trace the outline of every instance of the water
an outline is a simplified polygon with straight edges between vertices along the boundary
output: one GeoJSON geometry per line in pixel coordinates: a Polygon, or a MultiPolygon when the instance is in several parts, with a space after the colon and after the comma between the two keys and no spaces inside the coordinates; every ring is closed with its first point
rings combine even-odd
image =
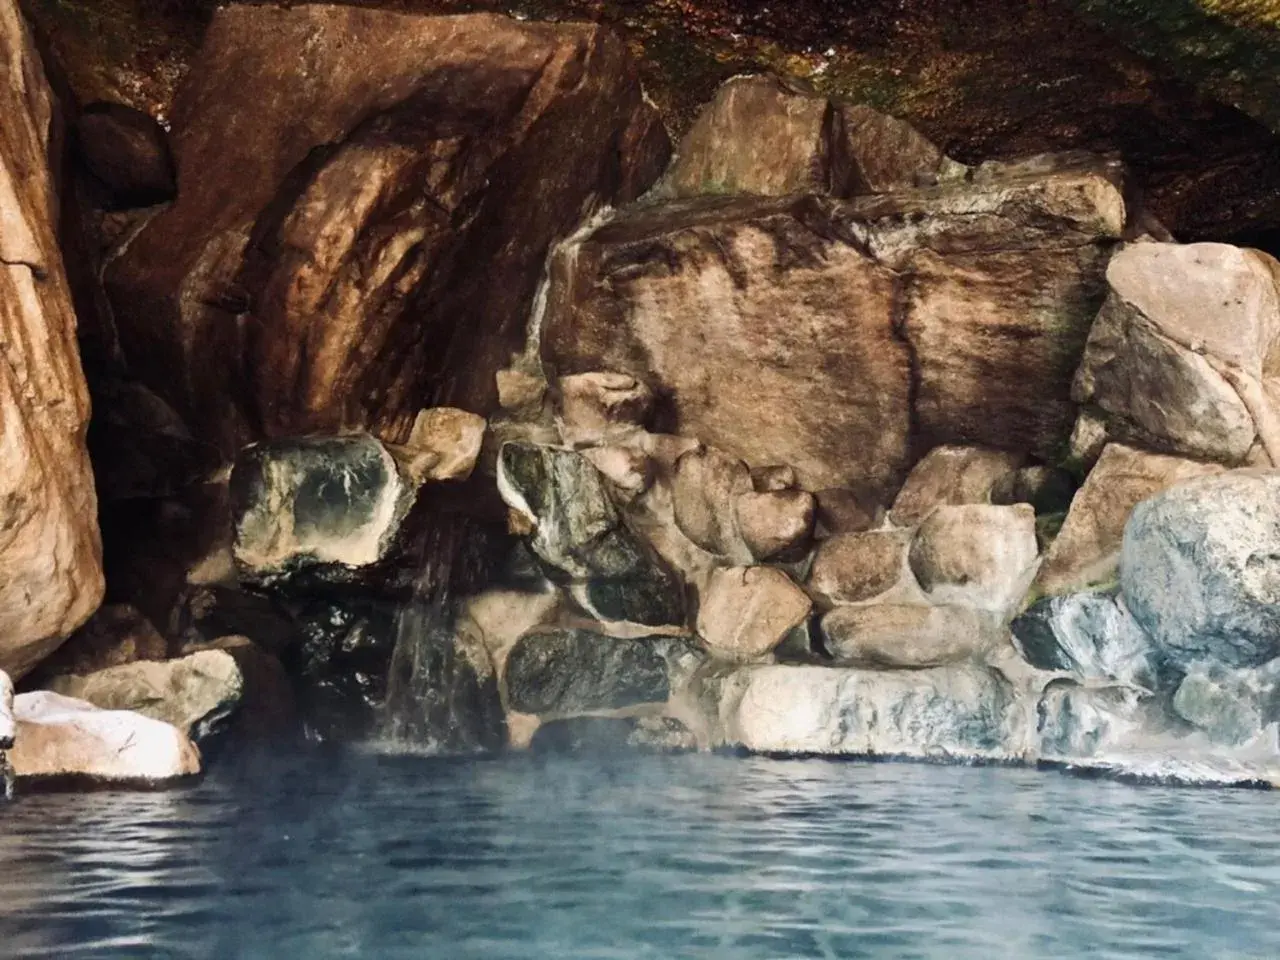
{"type": "Polygon", "coordinates": [[[580,958],[1099,958],[1103,957],[1272,958],[1280,956],[1280,796],[1265,792],[1139,787],[1019,770],[708,757],[514,758],[474,763],[349,755],[261,759],[224,765],[198,786],[171,793],[30,796],[0,811],[0,954],[5,957],[394,958],[573,960],[580,958]]]}

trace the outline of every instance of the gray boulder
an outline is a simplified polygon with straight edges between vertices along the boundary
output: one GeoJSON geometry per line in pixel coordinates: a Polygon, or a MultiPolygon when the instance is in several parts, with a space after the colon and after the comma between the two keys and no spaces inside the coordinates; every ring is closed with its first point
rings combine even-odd
{"type": "Polygon", "coordinates": [[[1037,731],[1040,755],[1049,760],[1073,760],[1093,758],[1110,749],[1123,749],[1136,741],[1147,725],[1148,717],[1147,699],[1141,691],[1126,686],[1085,687],[1072,680],[1055,680],[1045,688],[1038,705],[1037,731]]]}
{"type": "Polygon", "coordinates": [[[1231,667],[1258,666],[1280,656],[1280,470],[1240,470],[1179,485],[1137,506],[1125,527],[1120,564],[1121,589],[1134,618],[1153,640],[1159,653],[1175,665],[1186,668],[1199,660],[1231,667]]]}
{"type": "Polygon", "coordinates": [[[1268,725],[1280,719],[1280,659],[1254,669],[1235,670],[1212,664],[1196,664],[1186,674],[1173,697],[1172,709],[1182,718],[1205,732],[1216,742],[1234,746],[1252,740],[1268,725]]]}
{"type": "Polygon", "coordinates": [[[1087,681],[1121,683],[1153,691],[1158,685],[1158,659],[1151,641],[1133,619],[1120,597],[1100,592],[1085,592],[1039,600],[1012,621],[1014,644],[1029,663],[1042,670],[1067,671],[1087,681]]]}

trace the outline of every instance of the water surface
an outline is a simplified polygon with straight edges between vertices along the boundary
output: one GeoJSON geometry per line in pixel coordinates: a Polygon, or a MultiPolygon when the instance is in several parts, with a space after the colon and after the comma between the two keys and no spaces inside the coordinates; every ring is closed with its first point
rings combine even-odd
{"type": "Polygon", "coordinates": [[[1280,793],[1129,786],[1025,770],[718,757],[514,757],[480,763],[354,755],[243,759],[220,766],[201,784],[169,793],[30,796],[0,811],[0,956],[75,958],[506,958],[528,960],[595,958],[918,958],[1279,957],[1280,793]]]}

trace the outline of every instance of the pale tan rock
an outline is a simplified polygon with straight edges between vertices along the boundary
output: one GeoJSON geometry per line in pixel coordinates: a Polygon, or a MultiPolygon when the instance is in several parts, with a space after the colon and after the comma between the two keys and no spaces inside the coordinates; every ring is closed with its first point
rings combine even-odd
{"type": "Polygon", "coordinates": [[[966,606],[881,603],[838,607],[823,618],[822,629],[828,650],[839,663],[869,666],[916,668],[956,663],[976,657],[993,646],[1000,636],[990,615],[966,606]]]}
{"type": "Polygon", "coordinates": [[[1069,442],[1069,457],[1085,471],[1092,469],[1101,455],[1109,440],[1107,420],[1092,409],[1084,408],[1080,412],[1073,429],[1069,442]]]}
{"type": "Polygon", "coordinates": [[[505,368],[494,374],[499,406],[505,410],[514,411],[523,411],[540,407],[547,392],[547,385],[545,379],[515,368],[505,368]]]}
{"type": "Polygon", "coordinates": [[[223,651],[234,659],[243,680],[243,692],[234,720],[237,733],[245,737],[260,737],[289,732],[298,722],[298,710],[292,682],[282,663],[247,636],[233,636],[219,637],[209,642],[188,644],[182,648],[180,655],[184,657],[207,651],[223,651]]]}
{"type": "Polygon", "coordinates": [[[914,467],[896,498],[890,511],[890,517],[895,525],[906,527],[918,525],[938,506],[947,505],[989,503],[994,489],[999,482],[1021,466],[1025,458],[1020,454],[968,446],[943,445],[933,449],[914,467]]]}
{"type": "Polygon", "coordinates": [[[910,533],[904,530],[881,530],[838,535],[824,541],[816,551],[808,580],[808,588],[815,594],[832,603],[854,603],[872,599],[890,590],[902,577],[910,533]]]}
{"type": "Polygon", "coordinates": [[[51,656],[40,664],[38,671],[40,676],[81,675],[142,660],[164,660],[168,654],[168,643],[154,625],[133,606],[125,604],[110,604],[102,607],[51,656]]]}
{"type": "Polygon", "coordinates": [[[35,46],[15,2],[4,0],[0,3],[0,61],[6,65],[0,80],[0,295],[0,504],[4,504],[0,532],[0,669],[19,679],[97,609],[104,591],[94,483],[85,444],[89,402],[76,339],[76,319],[58,242],[59,199],[48,161],[57,153],[60,117],[35,46]]]}
{"type": "Polygon", "coordinates": [[[653,407],[653,393],[646,385],[630,375],[604,371],[595,371],[561,378],[557,383],[560,403],[560,415],[565,441],[572,444],[599,442],[611,434],[643,426],[653,407]]]}
{"type": "Polygon", "coordinates": [[[750,472],[755,490],[760,493],[781,491],[795,488],[798,482],[793,468],[787,465],[771,465],[754,469],[750,472]]]}
{"type": "Polygon", "coordinates": [[[714,554],[740,562],[750,562],[751,553],[738,528],[735,507],[738,497],[753,491],[749,470],[744,462],[712,448],[703,447],[682,455],[676,464],[672,492],[674,518],[681,531],[697,545],[714,554]]]}
{"type": "Polygon", "coordinates": [[[106,669],[84,676],[64,676],[51,679],[46,687],[57,694],[90,703],[104,710],[129,711],[167,723],[196,738],[211,732],[239,707],[244,691],[244,678],[234,657],[224,650],[204,650],[175,660],[162,662],[142,661],[106,669]]]}
{"type": "Polygon", "coordinates": [[[487,426],[485,418],[463,410],[443,407],[424,409],[418,413],[407,441],[402,445],[387,445],[411,479],[417,483],[433,481],[467,480],[474,470],[480,455],[487,426]]]}
{"type": "Polygon", "coordinates": [[[1010,506],[978,505],[943,506],[935,509],[916,532],[908,554],[910,565],[919,583],[935,602],[960,604],[997,612],[1007,611],[1022,597],[1034,573],[1038,552],[1034,510],[1028,503],[1010,506]]]}
{"type": "Polygon", "coordinates": [[[490,590],[469,599],[465,605],[463,618],[470,621],[481,640],[498,675],[503,675],[507,655],[520,637],[535,627],[555,623],[562,609],[563,600],[558,591],[552,590],[535,593],[505,590],[490,590]]]}
{"type": "Polygon", "coordinates": [[[629,501],[646,492],[653,482],[655,473],[653,461],[635,448],[611,445],[584,449],[582,453],[605,477],[624,501],[629,501]]]}
{"type": "Polygon", "coordinates": [[[809,597],[782,572],[768,566],[722,568],[714,572],[698,613],[697,631],[714,656],[731,660],[750,660],[764,657],[782,642],[789,632],[804,622],[812,607],[809,597]]]}
{"type": "Polygon", "coordinates": [[[5,750],[12,746],[16,728],[14,714],[14,687],[11,679],[5,671],[0,671],[0,751],[5,750]]]}
{"type": "Polygon", "coordinates": [[[763,493],[750,492],[741,494],[735,501],[734,506],[738,529],[749,550],[758,561],[791,554],[807,546],[814,529],[816,503],[814,496],[800,489],[763,493]]]}
{"type": "Polygon", "coordinates": [[[1136,504],[1178,483],[1223,472],[1222,466],[1183,458],[1151,453],[1110,442],[1075,496],[1061,531],[1049,549],[1032,586],[1033,595],[1039,596],[1064,594],[1086,589],[1092,586],[1114,584],[1118,574],[1118,562],[1125,524],[1136,504]]]}
{"type": "Polygon", "coordinates": [[[17,729],[14,746],[7,756],[18,778],[77,777],[122,784],[163,782],[200,773],[201,761],[199,750],[184,733],[172,725],[127,711],[104,710],[87,703],[44,690],[20,695],[14,700],[17,729]]]}

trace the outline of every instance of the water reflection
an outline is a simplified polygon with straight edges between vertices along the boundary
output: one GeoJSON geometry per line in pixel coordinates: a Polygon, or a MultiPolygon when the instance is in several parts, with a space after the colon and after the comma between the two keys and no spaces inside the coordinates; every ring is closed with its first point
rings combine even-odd
{"type": "Polygon", "coordinates": [[[1150,788],[1074,780],[1031,771],[723,758],[511,758],[487,763],[333,755],[286,759],[267,757],[225,767],[200,786],[179,793],[33,797],[0,812],[0,925],[6,957],[276,957],[621,958],[932,957],[945,958],[1278,956],[1280,940],[1272,919],[1280,881],[1275,794],[1150,788]]]}

